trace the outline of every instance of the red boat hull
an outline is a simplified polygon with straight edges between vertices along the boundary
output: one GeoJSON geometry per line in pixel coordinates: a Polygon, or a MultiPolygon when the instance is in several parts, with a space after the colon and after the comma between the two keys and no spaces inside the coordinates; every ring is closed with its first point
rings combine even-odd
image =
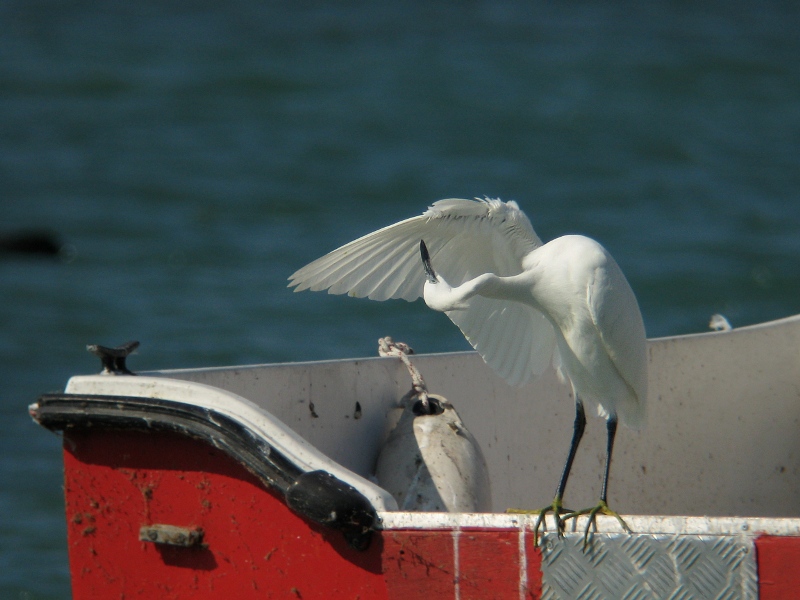
{"type": "MultiPolygon", "coordinates": [[[[377,532],[366,551],[350,547],[341,533],[307,521],[290,510],[282,499],[229,456],[209,445],[176,433],[80,429],[68,429],[64,435],[66,513],[74,598],[298,598],[412,599],[417,598],[540,598],[542,587],[542,556],[534,546],[531,532],[517,528],[389,529],[377,532]],[[162,523],[203,532],[203,543],[188,548],[140,541],[141,527],[162,523]]],[[[759,596],[763,599],[795,599],[800,591],[800,538],[763,536],[753,540],[758,554],[759,596]]]]}
{"type": "Polygon", "coordinates": [[[527,564],[520,566],[519,531],[460,530],[458,547],[460,567],[456,583],[453,536],[443,531],[387,531],[375,537],[366,552],[352,549],[340,533],[309,522],[293,513],[283,501],[238,464],[208,445],[177,434],[82,430],[65,432],[65,494],[74,599],[107,597],[188,598],[327,598],[395,599],[451,597],[457,584],[461,598],[539,598],[541,587],[540,556],[529,533],[525,535],[527,564]],[[153,524],[169,524],[204,531],[203,546],[186,548],[139,541],[140,527],[153,524]],[[528,573],[521,587],[519,571],[528,573]]]}

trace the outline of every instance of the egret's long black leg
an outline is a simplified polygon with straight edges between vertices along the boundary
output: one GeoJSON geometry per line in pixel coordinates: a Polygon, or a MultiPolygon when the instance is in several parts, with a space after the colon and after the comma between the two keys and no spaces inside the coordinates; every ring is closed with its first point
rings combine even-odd
{"type": "Polygon", "coordinates": [[[586,420],[584,407],[582,401],[576,396],[576,413],[573,428],[573,433],[569,451],[552,504],[547,506],[540,510],[524,510],[510,509],[506,512],[529,514],[539,514],[534,527],[534,546],[538,545],[539,529],[546,527],[545,517],[548,512],[552,512],[555,520],[557,533],[560,537],[564,531],[564,520],[560,517],[562,513],[575,514],[563,508],[562,501],[576,453],[585,430],[586,420]]]}
{"type": "Polygon", "coordinates": [[[607,500],[609,474],[613,448],[617,426],[617,420],[616,415],[612,414],[607,420],[607,452],[600,501],[596,506],[586,509],[570,513],[564,516],[564,520],[576,517],[580,515],[588,515],[588,520],[585,531],[584,538],[584,548],[588,545],[588,541],[590,529],[596,530],[596,518],[597,514],[602,514],[615,517],[625,532],[631,533],[630,529],[620,515],[608,507],[607,500]]]}
{"type": "Polygon", "coordinates": [[[582,401],[576,396],[576,413],[573,428],[573,433],[569,451],[556,492],[553,502],[548,511],[547,507],[540,512],[534,530],[534,545],[538,544],[538,534],[539,528],[544,522],[546,513],[551,510],[553,514],[556,526],[556,532],[560,537],[564,531],[564,522],[561,517],[561,513],[569,511],[563,511],[562,502],[568,480],[577,451],[585,430],[586,420],[584,407],[582,401]]]}
{"type": "Polygon", "coordinates": [[[568,479],[577,451],[579,445],[585,430],[586,420],[584,407],[582,401],[576,397],[576,413],[573,428],[573,435],[568,456],[562,472],[561,478],[555,496],[558,499],[562,499],[564,495],[568,479]]]}
{"type": "Polygon", "coordinates": [[[603,483],[601,493],[601,501],[607,502],[607,495],[610,467],[617,426],[617,420],[616,416],[612,414],[607,420],[607,453],[605,465],[603,483]]]}

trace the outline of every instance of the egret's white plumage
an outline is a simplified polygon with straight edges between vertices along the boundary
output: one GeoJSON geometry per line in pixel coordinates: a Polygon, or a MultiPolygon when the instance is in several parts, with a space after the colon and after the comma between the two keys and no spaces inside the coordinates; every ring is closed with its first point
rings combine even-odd
{"type": "Polygon", "coordinates": [[[621,526],[629,531],[621,517],[606,505],[610,463],[618,419],[630,427],[638,427],[644,420],[647,386],[645,333],[639,308],[631,288],[615,261],[600,244],[584,236],[563,236],[543,245],[526,217],[514,201],[446,199],[434,203],[423,215],[411,218],[362,237],[305,266],[289,278],[296,291],[307,289],[377,299],[401,298],[411,301],[423,296],[429,307],[447,313],[487,363],[511,384],[521,384],[543,371],[552,361],[569,378],[575,394],[576,414],[571,445],[553,503],[541,510],[533,532],[536,540],[546,512],[553,512],[558,533],[562,533],[566,519],[588,514],[585,541],[598,513],[616,516],[621,526]],[[585,429],[584,400],[595,401],[607,420],[607,451],[600,502],[596,506],[572,513],[562,508],[562,500],[573,461],[585,429]]]}
{"type": "Polygon", "coordinates": [[[583,236],[563,236],[543,245],[523,212],[514,201],[449,199],[435,202],[425,213],[379,230],[339,248],[295,272],[289,279],[296,292],[307,289],[381,300],[400,298],[411,301],[423,296],[428,306],[446,313],[494,371],[516,386],[543,372],[554,356],[572,383],[577,398],[597,402],[605,413],[618,418],[629,427],[638,427],[643,422],[647,385],[644,329],[636,298],[617,264],[600,244],[583,236]],[[438,274],[438,281],[428,281],[420,264],[419,245],[423,239],[438,274]]]}

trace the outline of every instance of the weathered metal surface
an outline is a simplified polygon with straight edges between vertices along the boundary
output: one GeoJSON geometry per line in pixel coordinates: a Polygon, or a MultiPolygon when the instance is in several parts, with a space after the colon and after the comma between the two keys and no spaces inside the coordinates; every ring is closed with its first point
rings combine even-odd
{"type": "Polygon", "coordinates": [[[610,599],[633,598],[701,598],[753,600],[758,599],[755,550],[752,539],[739,536],[649,535],[596,535],[586,549],[582,534],[571,534],[559,540],[552,534],[546,534],[542,541],[542,600],[564,600],[581,598],[610,599]]]}
{"type": "MultiPolygon", "coordinates": [[[[622,514],[784,516],[800,514],[800,326],[800,316],[725,332],[649,340],[648,345],[649,367],[649,413],[647,426],[640,433],[620,429],[615,447],[608,503],[622,514]]],[[[551,503],[569,441],[575,407],[569,391],[552,370],[522,389],[510,388],[489,370],[477,354],[470,352],[438,355],[415,355],[414,363],[424,375],[429,388],[451,400],[482,449],[492,478],[493,510],[540,507],[551,503]]],[[[370,473],[380,448],[392,424],[387,416],[409,387],[406,369],[397,358],[367,359],[199,370],[165,371],[163,375],[219,386],[256,402],[334,460],[361,475],[370,473]],[[355,401],[361,402],[362,419],[352,418],[355,401]],[[313,401],[319,418],[309,416],[308,403],[313,401]]],[[[605,453],[605,426],[588,414],[589,423],[574,465],[565,500],[567,506],[591,506],[600,494],[602,461],[605,453]]]]}

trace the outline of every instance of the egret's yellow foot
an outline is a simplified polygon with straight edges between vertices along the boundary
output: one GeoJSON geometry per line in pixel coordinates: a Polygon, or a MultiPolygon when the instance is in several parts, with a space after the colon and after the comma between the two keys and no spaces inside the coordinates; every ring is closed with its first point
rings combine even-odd
{"type": "Polygon", "coordinates": [[[584,540],[584,550],[588,545],[590,529],[592,529],[593,533],[597,532],[596,518],[598,514],[615,517],[624,531],[630,534],[632,531],[618,513],[609,508],[605,500],[601,500],[596,506],[581,510],[567,513],[561,520],[562,522],[583,515],[588,515],[588,521],[585,529],[584,540]]]}
{"type": "Polygon", "coordinates": [[[548,512],[552,512],[556,524],[556,528],[558,536],[563,536],[565,526],[564,521],[561,517],[562,514],[569,515],[577,515],[577,512],[563,508],[561,498],[555,497],[552,504],[538,510],[522,509],[507,509],[506,512],[513,514],[537,514],[538,516],[533,530],[534,536],[534,547],[538,547],[539,533],[540,526],[543,533],[546,529],[546,524],[545,517],[548,512]]]}

